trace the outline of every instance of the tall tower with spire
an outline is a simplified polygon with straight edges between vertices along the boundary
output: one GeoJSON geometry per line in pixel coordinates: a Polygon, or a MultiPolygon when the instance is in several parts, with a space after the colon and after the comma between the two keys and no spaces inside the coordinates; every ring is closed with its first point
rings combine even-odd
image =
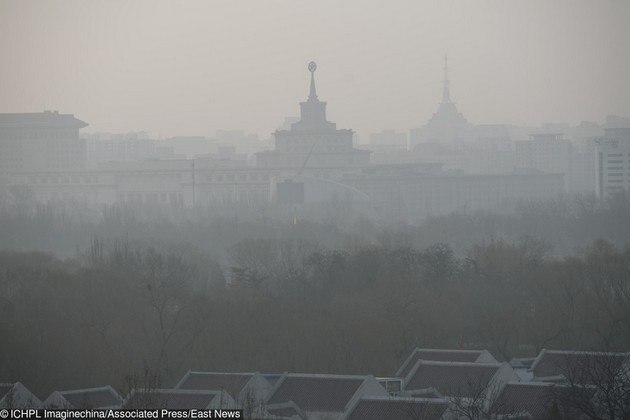
{"type": "Polygon", "coordinates": [[[300,103],[301,112],[301,116],[300,120],[292,125],[292,129],[301,130],[311,130],[315,129],[322,130],[335,130],[336,124],[326,121],[326,103],[319,100],[317,95],[314,75],[317,68],[316,62],[310,62],[308,68],[311,75],[309,95],[306,101],[300,103]]]}
{"type": "Polygon", "coordinates": [[[443,91],[443,96],[442,103],[447,103],[451,102],[450,99],[449,81],[448,78],[448,59],[446,55],[445,54],[444,61],[444,70],[443,91]]]}
{"type": "Polygon", "coordinates": [[[307,100],[300,103],[301,116],[299,121],[292,124],[290,130],[278,130],[274,133],[275,141],[275,150],[262,152],[256,154],[258,166],[284,168],[300,168],[300,171],[316,168],[334,168],[364,166],[369,164],[370,151],[355,149],[353,145],[353,131],[349,129],[337,129],[336,124],[326,120],[326,102],[320,101],[317,94],[314,74],[317,69],[316,62],[309,62],[308,67],[310,74],[310,88],[307,100]]]}
{"type": "Polygon", "coordinates": [[[456,141],[461,133],[469,127],[469,123],[458,110],[455,103],[451,100],[450,91],[450,82],[448,76],[448,59],[445,54],[444,63],[443,95],[437,111],[428,122],[426,129],[426,140],[430,142],[436,142],[440,143],[456,141]]]}

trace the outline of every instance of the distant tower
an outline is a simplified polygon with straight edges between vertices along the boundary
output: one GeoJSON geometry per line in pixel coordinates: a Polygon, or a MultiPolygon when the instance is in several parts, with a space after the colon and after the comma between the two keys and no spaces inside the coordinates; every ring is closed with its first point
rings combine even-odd
{"type": "Polygon", "coordinates": [[[448,59],[446,55],[445,54],[444,61],[444,70],[443,91],[443,96],[442,103],[449,103],[451,102],[450,97],[449,82],[448,77],[448,59]]]}
{"type": "Polygon", "coordinates": [[[307,101],[300,103],[301,113],[301,120],[293,125],[293,127],[299,129],[321,129],[335,130],[335,124],[327,121],[326,118],[326,102],[323,102],[318,99],[316,90],[314,74],[317,69],[317,66],[315,62],[311,62],[307,65],[311,75],[309,95],[307,101]]]}
{"type": "Polygon", "coordinates": [[[448,76],[448,59],[445,54],[444,64],[443,96],[437,111],[432,117],[427,124],[426,139],[430,142],[451,142],[457,140],[461,132],[468,128],[469,124],[463,116],[457,109],[456,104],[450,99],[450,82],[448,76]]]}
{"type": "Polygon", "coordinates": [[[274,133],[275,141],[275,150],[256,153],[257,166],[283,168],[298,168],[300,173],[305,169],[317,168],[318,173],[324,173],[324,168],[365,166],[369,164],[369,151],[353,148],[353,131],[349,129],[337,129],[336,124],[326,119],[326,102],[320,101],[317,96],[314,73],[317,69],[316,62],[309,62],[308,67],[310,74],[310,88],[307,100],[299,103],[301,113],[300,120],[292,124],[289,129],[278,130],[274,133]]]}
{"type": "Polygon", "coordinates": [[[316,63],[312,61],[308,64],[308,68],[311,73],[311,80],[309,96],[308,100],[317,100],[316,88],[315,87],[314,72],[316,71],[317,67],[316,63]]]}

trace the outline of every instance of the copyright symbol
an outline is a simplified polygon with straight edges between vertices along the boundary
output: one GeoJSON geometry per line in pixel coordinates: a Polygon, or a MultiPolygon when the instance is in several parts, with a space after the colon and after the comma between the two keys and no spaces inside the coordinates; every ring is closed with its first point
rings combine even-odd
{"type": "Polygon", "coordinates": [[[1,410],[0,411],[0,418],[5,419],[9,417],[9,411],[7,409],[3,409],[1,410]]]}

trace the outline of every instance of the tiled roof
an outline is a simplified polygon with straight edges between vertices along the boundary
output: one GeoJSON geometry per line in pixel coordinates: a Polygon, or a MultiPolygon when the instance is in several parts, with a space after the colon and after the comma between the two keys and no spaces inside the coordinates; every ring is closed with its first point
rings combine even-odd
{"type": "Polygon", "coordinates": [[[464,350],[442,349],[424,349],[416,348],[405,361],[396,374],[399,377],[406,377],[418,360],[437,361],[462,362],[476,362],[482,354],[484,350],[464,350]]]}
{"type": "MultiPolygon", "coordinates": [[[[514,414],[524,412],[528,412],[534,420],[545,420],[549,418],[551,413],[552,408],[555,401],[556,407],[562,412],[566,411],[561,402],[570,390],[568,387],[555,385],[549,383],[533,382],[520,382],[516,383],[509,383],[505,385],[497,399],[493,403],[491,413],[499,415],[514,414]]],[[[594,389],[584,389],[585,397],[588,398],[593,397],[594,389]]],[[[566,413],[571,418],[578,413],[566,413]]]]}
{"type": "Polygon", "coordinates": [[[533,419],[545,419],[549,416],[553,401],[553,395],[550,384],[530,383],[507,383],[497,399],[493,404],[492,408],[492,412],[498,414],[513,414],[526,411],[529,412],[533,419]]]}
{"type": "Polygon", "coordinates": [[[441,399],[444,397],[434,388],[430,388],[426,389],[423,389],[406,391],[406,394],[410,396],[418,398],[431,399],[441,399]]]}
{"type": "Polygon", "coordinates": [[[273,386],[282,376],[282,374],[270,373],[263,373],[262,376],[273,386]]]}
{"type": "Polygon", "coordinates": [[[429,420],[437,420],[441,419],[444,413],[448,408],[448,402],[444,400],[408,398],[362,398],[358,402],[346,415],[342,420],[414,420],[418,419],[429,420]]]}
{"type": "Polygon", "coordinates": [[[254,375],[253,373],[226,373],[204,372],[190,372],[176,385],[176,389],[201,390],[219,390],[223,389],[236,399],[239,395],[243,388],[254,375]]]}
{"type": "Polygon", "coordinates": [[[343,411],[350,400],[355,394],[365,379],[363,376],[312,375],[286,374],[278,383],[267,399],[266,404],[274,404],[291,401],[295,402],[300,408],[306,411],[339,412],[343,411]]]}
{"type": "Polygon", "coordinates": [[[0,399],[1,399],[12,389],[14,384],[12,383],[0,383],[0,399]]]}
{"type": "Polygon", "coordinates": [[[99,388],[95,388],[67,391],[60,391],[60,394],[71,404],[73,408],[92,408],[113,407],[121,404],[122,400],[118,394],[110,387],[101,387],[99,388]]]}
{"type": "Polygon", "coordinates": [[[182,390],[160,389],[154,389],[146,391],[142,389],[133,390],[127,399],[124,404],[124,408],[156,408],[179,409],[204,409],[208,407],[212,401],[221,392],[217,391],[200,391],[182,390]]]}
{"type": "Polygon", "coordinates": [[[67,127],[82,128],[87,126],[89,124],[77,119],[72,114],[59,114],[56,112],[45,111],[47,112],[35,113],[10,113],[0,114],[0,128],[23,127],[67,127]]]}
{"type": "Polygon", "coordinates": [[[421,361],[417,362],[417,369],[414,367],[405,386],[405,390],[413,390],[429,388],[434,388],[439,392],[447,396],[470,397],[487,387],[493,377],[501,367],[501,364],[461,363],[439,362],[428,362],[421,361]]]}
{"type": "Polygon", "coordinates": [[[20,382],[13,383],[0,383],[0,408],[37,408],[41,407],[41,401],[29,390],[20,382]]]}
{"type": "Polygon", "coordinates": [[[518,368],[521,369],[529,369],[535,360],[535,358],[514,358],[509,361],[510,366],[511,366],[516,369],[518,368]]]}
{"type": "Polygon", "coordinates": [[[289,402],[267,406],[266,410],[269,415],[278,417],[283,418],[294,418],[307,419],[307,417],[303,411],[292,401],[289,402]]]}
{"type": "Polygon", "coordinates": [[[628,357],[628,353],[579,352],[577,351],[560,351],[543,349],[532,365],[532,370],[535,378],[550,378],[562,376],[576,383],[591,384],[603,381],[610,379],[628,357]]]}

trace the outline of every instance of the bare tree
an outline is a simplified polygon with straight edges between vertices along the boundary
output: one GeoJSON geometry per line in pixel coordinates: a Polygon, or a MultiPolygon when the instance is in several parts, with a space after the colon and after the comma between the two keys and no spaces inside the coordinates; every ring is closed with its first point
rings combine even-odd
{"type": "Polygon", "coordinates": [[[158,390],[161,388],[161,378],[159,374],[146,363],[145,363],[141,374],[134,373],[130,373],[124,376],[123,383],[127,398],[123,405],[127,409],[139,409],[164,408],[164,400],[160,398],[158,390]]]}
{"type": "Polygon", "coordinates": [[[623,357],[618,354],[604,353],[585,353],[579,353],[577,357],[564,359],[563,363],[558,365],[565,380],[566,387],[557,387],[555,391],[557,399],[570,411],[579,413],[586,418],[596,420],[609,420],[626,419],[630,417],[630,367],[628,357],[623,357]]]}
{"type": "Polygon", "coordinates": [[[160,345],[158,355],[158,362],[167,374],[171,374],[169,362],[169,346],[181,326],[183,313],[187,310],[187,302],[183,297],[183,293],[194,274],[195,268],[187,263],[180,257],[173,255],[165,256],[153,250],[149,250],[142,258],[142,277],[146,283],[147,297],[148,303],[157,317],[160,345]]]}
{"type": "Polygon", "coordinates": [[[503,384],[483,377],[469,378],[464,382],[454,386],[449,387],[448,398],[452,405],[453,411],[460,419],[473,420],[494,420],[499,418],[501,412],[495,403],[501,392],[503,384]]]}

